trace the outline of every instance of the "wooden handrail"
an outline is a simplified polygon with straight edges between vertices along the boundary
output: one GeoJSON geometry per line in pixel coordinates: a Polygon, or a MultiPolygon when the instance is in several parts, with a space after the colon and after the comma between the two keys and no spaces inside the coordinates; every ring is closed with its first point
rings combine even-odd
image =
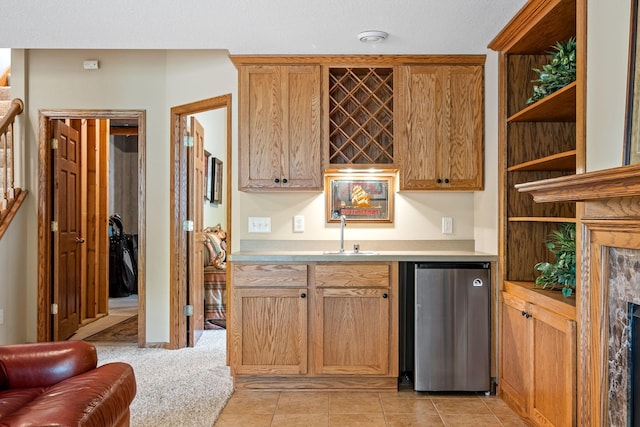
{"type": "Polygon", "coordinates": [[[20,114],[24,111],[24,104],[21,99],[13,99],[10,107],[7,113],[2,117],[0,117],[0,134],[4,134],[8,129],[11,124],[15,121],[15,117],[20,114]]]}
{"type": "Polygon", "coordinates": [[[0,119],[0,227],[0,239],[26,196],[26,192],[14,186],[14,158],[15,154],[14,145],[14,126],[15,118],[24,111],[24,103],[19,99],[13,99],[5,116],[0,119]]]}
{"type": "Polygon", "coordinates": [[[9,86],[9,83],[8,78],[11,72],[11,67],[8,67],[0,76],[0,86],[9,86]]]}

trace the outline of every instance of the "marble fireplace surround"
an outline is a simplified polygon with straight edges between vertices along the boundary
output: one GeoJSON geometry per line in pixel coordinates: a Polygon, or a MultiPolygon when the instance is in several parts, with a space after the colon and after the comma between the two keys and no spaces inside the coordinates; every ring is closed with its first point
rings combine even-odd
{"type": "Polygon", "coordinates": [[[626,362],[620,362],[619,354],[623,345],[621,337],[624,326],[617,321],[620,316],[619,307],[640,298],[640,289],[637,282],[639,275],[632,275],[628,270],[630,262],[640,259],[640,180],[640,164],[517,185],[518,191],[531,193],[536,202],[577,201],[577,225],[581,231],[578,235],[577,247],[581,264],[577,280],[578,363],[577,405],[578,425],[591,426],[627,425],[627,406],[626,399],[628,391],[626,379],[620,376],[626,367],[626,362]],[[619,262],[623,264],[621,269],[616,269],[619,262]],[[629,297],[623,304],[618,300],[629,297]],[[625,275],[626,280],[617,280],[625,275]],[[610,322],[610,315],[616,320],[610,322]],[[616,280],[610,280],[612,274],[616,280]]]}

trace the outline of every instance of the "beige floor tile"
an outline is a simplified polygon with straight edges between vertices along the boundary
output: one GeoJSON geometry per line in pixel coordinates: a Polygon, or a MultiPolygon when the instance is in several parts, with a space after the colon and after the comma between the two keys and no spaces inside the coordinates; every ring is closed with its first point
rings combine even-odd
{"type": "Polygon", "coordinates": [[[271,427],[328,427],[329,423],[329,417],[328,413],[322,414],[302,414],[280,413],[276,413],[273,418],[271,427]]]}
{"type": "Polygon", "coordinates": [[[524,420],[517,415],[514,414],[510,415],[495,415],[501,422],[505,427],[525,427],[530,426],[524,420]]]}
{"type": "Polygon", "coordinates": [[[440,414],[461,414],[484,415],[491,415],[491,412],[487,406],[477,397],[461,397],[457,398],[454,397],[450,398],[437,398],[439,399],[432,398],[433,403],[440,414]]]}
{"type": "Polygon", "coordinates": [[[248,414],[252,415],[267,414],[272,415],[275,411],[280,393],[276,392],[240,391],[242,392],[235,392],[224,408],[222,413],[225,414],[229,413],[234,414],[248,414]]]}
{"type": "Polygon", "coordinates": [[[513,415],[514,411],[510,408],[506,402],[500,398],[496,396],[492,396],[490,397],[481,397],[480,400],[484,402],[494,414],[498,415],[502,414],[513,415]]]}
{"type": "Polygon", "coordinates": [[[329,410],[329,392],[281,392],[276,409],[276,414],[282,413],[295,414],[328,414],[329,410]]]}
{"type": "Polygon", "coordinates": [[[477,414],[475,415],[471,414],[451,413],[446,414],[441,414],[441,416],[445,426],[450,427],[466,426],[483,427],[501,427],[502,423],[492,414],[477,414]]]}
{"type": "Polygon", "coordinates": [[[349,414],[329,414],[329,427],[386,427],[384,416],[380,413],[371,413],[367,414],[359,413],[353,413],[349,414]]]}
{"type": "Polygon", "coordinates": [[[382,414],[382,408],[379,394],[374,392],[337,392],[329,394],[329,414],[357,414],[378,413],[382,414]]]}
{"type": "Polygon", "coordinates": [[[396,398],[385,396],[381,396],[383,410],[385,414],[399,414],[430,415],[439,415],[434,405],[430,399],[417,398],[397,397],[396,398]]]}
{"type": "Polygon", "coordinates": [[[385,416],[387,427],[436,427],[445,426],[439,415],[435,414],[389,414],[385,413],[385,416]]]}
{"type": "Polygon", "coordinates": [[[223,412],[213,426],[218,427],[270,427],[273,415],[269,414],[239,414],[231,413],[227,414],[223,412]]]}

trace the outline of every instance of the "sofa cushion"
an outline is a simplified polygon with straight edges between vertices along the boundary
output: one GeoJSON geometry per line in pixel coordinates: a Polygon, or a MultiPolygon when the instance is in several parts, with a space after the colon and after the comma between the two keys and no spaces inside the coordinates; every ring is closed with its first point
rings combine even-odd
{"type": "Polygon", "coordinates": [[[43,393],[45,389],[41,387],[35,388],[17,389],[6,391],[0,391],[0,425],[2,419],[11,414],[20,408],[23,407],[31,402],[43,393]]]}
{"type": "MultiPolygon", "coordinates": [[[[99,427],[119,424],[123,414],[128,414],[129,406],[135,397],[136,389],[135,377],[132,367],[125,363],[116,362],[104,365],[83,374],[75,376],[45,389],[39,396],[0,420],[0,426],[5,427],[19,426],[24,427],[37,426],[41,427],[50,426],[82,426],[99,427]]],[[[20,390],[13,390],[14,394],[20,390]]]]}

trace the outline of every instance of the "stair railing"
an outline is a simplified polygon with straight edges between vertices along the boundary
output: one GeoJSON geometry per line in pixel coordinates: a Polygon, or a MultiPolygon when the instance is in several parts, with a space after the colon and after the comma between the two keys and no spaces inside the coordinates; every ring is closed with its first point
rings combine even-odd
{"type": "Polygon", "coordinates": [[[14,177],[14,128],[15,118],[24,111],[24,105],[21,99],[14,99],[11,103],[9,110],[3,117],[0,117],[0,239],[24,197],[26,192],[15,186],[14,177]]]}

